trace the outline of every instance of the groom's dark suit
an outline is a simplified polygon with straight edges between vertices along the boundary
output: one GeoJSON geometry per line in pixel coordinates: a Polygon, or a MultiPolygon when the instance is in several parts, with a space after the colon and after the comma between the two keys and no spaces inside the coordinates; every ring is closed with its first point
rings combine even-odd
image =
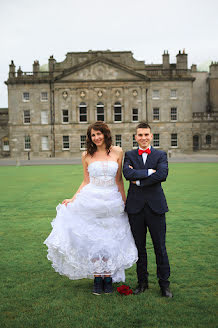
{"type": "Polygon", "coordinates": [[[147,283],[148,279],[147,265],[146,236],[147,228],[149,229],[153,243],[156,257],[157,269],[157,275],[159,279],[160,287],[168,287],[169,283],[168,279],[170,274],[170,268],[167,254],[165,244],[166,225],[165,220],[165,214],[168,210],[167,203],[160,183],[166,180],[168,173],[168,165],[167,156],[165,152],[151,148],[151,152],[147,157],[146,163],[143,162],[142,156],[138,154],[138,149],[126,152],[124,162],[123,172],[126,179],[130,181],[125,210],[128,214],[132,232],[137,246],[139,258],[137,264],[137,272],[139,284],[143,283],[147,283]],[[148,169],[153,169],[157,171],[148,177],[148,169]],[[130,182],[132,181],[136,181],[140,179],[140,186],[130,182]],[[133,169],[129,168],[131,165],[133,169]]]}

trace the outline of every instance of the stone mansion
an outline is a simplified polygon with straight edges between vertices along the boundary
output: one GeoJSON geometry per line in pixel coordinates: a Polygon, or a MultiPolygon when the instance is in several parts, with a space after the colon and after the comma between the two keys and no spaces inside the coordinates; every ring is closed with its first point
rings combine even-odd
{"type": "Polygon", "coordinates": [[[111,127],[113,138],[113,144],[121,146],[124,151],[137,147],[134,137],[137,122],[146,121],[151,125],[153,136],[153,146],[170,152],[189,152],[201,150],[218,150],[218,63],[211,63],[209,72],[198,72],[195,64],[189,70],[188,66],[187,53],[179,51],[176,57],[176,63],[170,63],[170,56],[166,50],[162,56],[162,64],[146,64],[142,61],[135,60],[131,51],[114,52],[109,51],[68,52],[65,60],[57,63],[53,55],[48,59],[48,71],[41,71],[38,60],[33,62],[33,72],[23,72],[20,66],[17,71],[12,60],[9,66],[9,76],[6,82],[8,89],[8,108],[0,108],[0,157],[10,156],[14,158],[55,157],[78,157],[85,148],[86,131],[89,124],[99,120],[105,121],[111,127]]]}

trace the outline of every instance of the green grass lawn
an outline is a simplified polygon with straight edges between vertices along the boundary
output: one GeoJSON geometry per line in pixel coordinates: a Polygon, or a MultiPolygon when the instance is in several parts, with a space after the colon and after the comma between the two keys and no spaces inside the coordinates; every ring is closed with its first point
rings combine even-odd
{"type": "MultiPolygon", "coordinates": [[[[100,328],[125,328],[144,327],[148,328],[181,327],[194,328],[201,327],[205,328],[217,327],[216,314],[216,262],[217,258],[216,225],[218,209],[218,163],[186,163],[184,164],[170,164],[170,170],[168,180],[163,185],[167,198],[170,211],[167,215],[167,248],[171,266],[171,288],[174,294],[174,299],[161,298],[155,272],[156,268],[154,254],[150,238],[148,238],[149,282],[149,290],[138,296],[121,296],[116,291],[111,295],[95,296],[91,294],[92,286],[92,281],[87,279],[74,281],[55,273],[46,257],[47,251],[43,243],[51,230],[50,222],[56,216],[56,205],[65,198],[71,197],[78,187],[82,179],[82,169],[80,165],[66,166],[0,167],[1,196],[0,201],[0,264],[1,282],[0,291],[1,295],[0,304],[1,315],[0,320],[0,327],[28,328],[32,327],[41,328],[65,328],[69,327],[100,328]]],[[[135,266],[126,271],[126,283],[132,287],[136,285],[135,266]]]]}

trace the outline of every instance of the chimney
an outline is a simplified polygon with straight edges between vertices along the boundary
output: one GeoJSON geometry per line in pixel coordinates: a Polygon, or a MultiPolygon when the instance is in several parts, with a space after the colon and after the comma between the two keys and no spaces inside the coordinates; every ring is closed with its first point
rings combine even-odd
{"type": "Polygon", "coordinates": [[[36,76],[38,75],[39,71],[39,61],[37,60],[35,60],[33,64],[33,75],[36,76]]]}
{"type": "Polygon", "coordinates": [[[9,66],[9,78],[14,78],[15,76],[15,66],[13,60],[11,60],[11,64],[9,66]]]}
{"type": "Polygon", "coordinates": [[[191,68],[191,72],[197,72],[197,65],[196,64],[192,64],[191,68]]]}
{"type": "Polygon", "coordinates": [[[166,51],[166,53],[164,49],[164,54],[162,55],[163,69],[169,69],[170,68],[169,57],[168,51],[166,51]]]}
{"type": "Polygon", "coordinates": [[[17,76],[20,77],[22,76],[23,72],[21,69],[20,65],[19,68],[17,72],[17,76]]]}
{"type": "Polygon", "coordinates": [[[56,61],[53,57],[53,56],[54,55],[50,56],[49,61],[49,72],[52,73],[53,73],[54,69],[54,68],[56,61]]]}
{"type": "Polygon", "coordinates": [[[176,57],[176,69],[179,70],[187,70],[188,67],[187,62],[187,54],[185,54],[185,48],[181,54],[181,52],[180,50],[176,57]]]}

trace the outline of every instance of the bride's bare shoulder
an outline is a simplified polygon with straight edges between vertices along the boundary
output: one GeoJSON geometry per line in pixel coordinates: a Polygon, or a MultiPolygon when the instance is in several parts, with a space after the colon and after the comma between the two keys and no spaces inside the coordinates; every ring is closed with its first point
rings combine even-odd
{"type": "Polygon", "coordinates": [[[118,154],[123,153],[123,151],[121,147],[119,146],[112,146],[111,149],[112,147],[112,151],[116,152],[118,154]]]}

